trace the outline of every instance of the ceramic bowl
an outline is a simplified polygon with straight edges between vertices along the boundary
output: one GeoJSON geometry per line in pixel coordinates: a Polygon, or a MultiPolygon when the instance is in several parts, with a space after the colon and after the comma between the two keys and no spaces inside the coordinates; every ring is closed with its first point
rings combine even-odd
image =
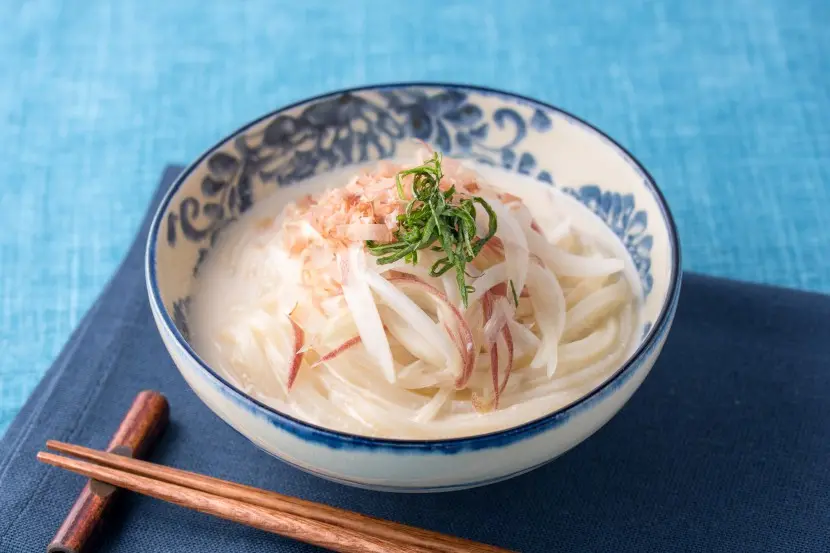
{"type": "Polygon", "coordinates": [[[678,299],[681,278],[680,255],[676,229],[666,202],[650,175],[632,155],[597,128],[558,108],[510,93],[468,86],[440,84],[395,84],[340,91],[306,100],[273,112],[249,124],[211,148],[182,173],[166,195],[153,221],[147,244],[146,277],[152,311],[165,345],[188,385],[219,417],[267,452],[299,468],[337,482],[379,490],[413,492],[446,491],[484,485],[524,473],[559,456],[592,434],[617,413],[648,375],[669,332],[678,299]],[[413,138],[423,139],[450,156],[470,158],[523,174],[566,191],[590,208],[619,236],[634,260],[645,295],[642,337],[635,353],[604,384],[577,402],[534,421],[504,431],[464,438],[427,441],[379,439],[347,434],[311,425],[264,405],[230,384],[200,358],[188,342],[188,313],[194,272],[209,252],[218,231],[272,191],[322,173],[395,156],[413,138]]]}

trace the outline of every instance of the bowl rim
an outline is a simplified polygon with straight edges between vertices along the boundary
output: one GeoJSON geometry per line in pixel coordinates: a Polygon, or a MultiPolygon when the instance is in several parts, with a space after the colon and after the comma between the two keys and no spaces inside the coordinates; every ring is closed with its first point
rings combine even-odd
{"type": "Polygon", "coordinates": [[[527,437],[572,414],[577,408],[597,399],[625,375],[630,374],[640,361],[654,346],[671,324],[678,300],[682,280],[681,253],[676,223],[663,193],[652,176],[640,161],[626,148],[598,127],[564,109],[522,94],[481,85],[424,81],[402,81],[343,88],[302,99],[278,108],[244,124],[206,149],[178,175],[165,194],[154,214],[148,234],[145,252],[145,279],[151,306],[159,312],[160,318],[176,342],[201,369],[221,384],[224,389],[264,411],[281,423],[281,428],[302,439],[310,439],[335,447],[349,444],[371,449],[412,450],[453,452],[468,449],[482,449],[527,437]],[[349,93],[409,87],[436,88],[472,92],[488,96],[500,97],[553,111],[577,122],[604,139],[626,157],[642,175],[647,189],[653,196],[666,224],[670,254],[670,282],[665,299],[653,324],[634,352],[605,382],[584,396],[561,408],[519,425],[491,432],[460,437],[425,440],[374,437],[335,430],[302,420],[271,407],[234,386],[214,370],[193,349],[178,329],[164,305],[158,284],[156,268],[156,244],[163,219],[169,205],[182,185],[203,161],[228,141],[268,119],[299,106],[349,93]]]}

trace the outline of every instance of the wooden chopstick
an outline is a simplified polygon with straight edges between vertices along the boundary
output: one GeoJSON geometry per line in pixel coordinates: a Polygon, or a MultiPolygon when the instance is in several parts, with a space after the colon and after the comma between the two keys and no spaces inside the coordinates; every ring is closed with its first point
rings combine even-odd
{"type": "Polygon", "coordinates": [[[38,460],[97,480],[185,507],[318,546],[340,553],[427,553],[426,549],[385,540],[296,515],[276,511],[262,507],[138,475],[124,471],[46,452],[38,452],[38,460]]]}
{"type": "MultiPolygon", "coordinates": [[[[108,480],[89,473],[95,468],[128,470],[128,476],[148,480],[157,485],[178,488],[177,493],[185,490],[209,495],[216,499],[222,499],[266,510],[273,515],[283,515],[324,525],[324,533],[343,531],[349,534],[383,542],[382,551],[438,551],[450,553],[511,553],[505,549],[384,520],[341,509],[207,476],[57,441],[48,441],[46,447],[103,465],[85,466],[82,474],[123,487],[170,501],[172,500],[108,480]]],[[[81,463],[67,458],[43,453],[37,457],[42,460],[77,472],[77,464],[70,466],[66,462],[81,463]]],[[[277,528],[256,527],[286,535],[277,528]]],[[[378,549],[346,549],[343,551],[374,551],[378,549]]],[[[305,540],[308,535],[304,530],[297,539],[305,540]]],[[[238,518],[230,518],[244,524],[255,525],[238,518]]],[[[213,511],[204,511],[219,516],[224,516],[213,511]]]]}

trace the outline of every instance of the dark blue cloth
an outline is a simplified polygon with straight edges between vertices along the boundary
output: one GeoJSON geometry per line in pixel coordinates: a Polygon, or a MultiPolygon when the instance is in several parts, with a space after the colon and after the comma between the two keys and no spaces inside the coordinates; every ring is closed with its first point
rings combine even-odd
{"type": "MultiPolygon", "coordinates": [[[[214,416],[187,387],[164,350],[148,310],[142,265],[146,223],[123,265],[0,442],[0,550],[4,553],[43,551],[82,486],[82,478],[35,462],[35,455],[49,437],[103,448],[137,391],[147,388],[159,389],[171,400],[172,424],[154,452],[152,460],[527,552],[798,551],[829,551],[830,540],[830,297],[687,275],[675,324],[660,360],[631,402],[595,436],[554,462],[527,475],[481,489],[437,495],[396,495],[350,489],[297,471],[264,454],[214,416]]],[[[128,493],[122,497],[101,539],[102,552],[221,552],[312,551],[313,547],[128,493]]],[[[176,171],[169,169],[161,189],[166,188],[176,171]]]]}

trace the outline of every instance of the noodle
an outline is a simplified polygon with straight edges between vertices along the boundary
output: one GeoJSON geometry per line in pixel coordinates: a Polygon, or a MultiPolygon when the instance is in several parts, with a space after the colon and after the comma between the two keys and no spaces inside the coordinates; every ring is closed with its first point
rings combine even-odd
{"type": "MultiPolygon", "coordinates": [[[[439,188],[448,199],[455,192],[459,201],[476,196],[488,204],[498,224],[494,235],[460,273],[430,274],[441,262],[443,244],[419,250],[416,264],[408,257],[387,263],[365,244],[394,244],[397,228],[416,192],[411,175],[401,180],[406,198],[399,197],[394,176],[407,167],[386,162],[337,183],[340,187],[318,192],[327,181],[310,182],[301,189],[315,193],[288,204],[284,190],[259,203],[224,233],[199,273],[192,313],[194,348],[241,389],[274,408],[314,424],[355,434],[410,439],[436,439],[480,434],[516,426],[574,402],[604,382],[626,359],[636,344],[640,307],[640,286],[625,247],[587,208],[537,182],[489,169],[477,172],[453,160],[445,160],[439,188]]],[[[488,230],[487,214],[476,208],[475,224],[479,238],[488,230]]],[[[428,159],[430,152],[422,152],[416,164],[428,159]]]]}

